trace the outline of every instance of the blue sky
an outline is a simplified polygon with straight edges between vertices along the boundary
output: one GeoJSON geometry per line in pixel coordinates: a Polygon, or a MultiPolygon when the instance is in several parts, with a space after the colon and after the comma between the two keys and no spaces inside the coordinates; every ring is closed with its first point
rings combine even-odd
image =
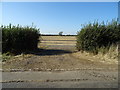
{"type": "Polygon", "coordinates": [[[44,2],[46,3],[42,2],[6,2],[2,3],[2,17],[3,21],[2,22],[4,25],[8,25],[10,23],[14,25],[15,25],[19,24],[24,26],[27,25],[32,25],[32,21],[36,27],[39,28],[40,28],[40,32],[43,34],[59,34],[57,33],[61,31],[65,32],[62,34],[76,34],[81,28],[81,24],[85,24],[89,22],[93,22],[94,20],[103,21],[110,21],[113,19],[118,17],[118,3],[116,2],[44,2]]]}

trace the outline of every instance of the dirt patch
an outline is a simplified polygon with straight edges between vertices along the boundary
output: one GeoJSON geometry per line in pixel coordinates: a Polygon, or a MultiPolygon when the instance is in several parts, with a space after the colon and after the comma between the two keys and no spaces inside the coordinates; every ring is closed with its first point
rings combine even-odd
{"type": "MultiPolygon", "coordinates": [[[[39,44],[43,49],[36,52],[32,52],[28,54],[15,56],[15,57],[3,63],[3,69],[17,69],[30,70],[28,69],[35,70],[42,70],[40,71],[49,70],[73,70],[90,69],[98,69],[96,68],[108,69],[110,68],[117,69],[117,64],[116,62],[106,63],[105,59],[104,62],[100,59],[101,57],[89,55],[88,53],[84,53],[76,52],[75,45],[76,44],[70,41],[71,40],[76,40],[75,37],[76,36],[45,36],[41,38],[43,38],[43,43],[46,40],[52,40],[55,42],[51,42],[55,45],[47,45],[50,42],[44,43],[39,44]],[[57,44],[59,40],[65,40],[65,42],[61,45],[56,45],[57,44]],[[53,40],[58,40],[57,43],[53,40]],[[68,44],[69,45],[66,45],[63,44],[68,44]],[[72,44],[74,45],[70,45],[69,44],[72,44]]],[[[61,41],[58,43],[62,43],[61,41]]]]}
{"type": "Polygon", "coordinates": [[[30,70],[28,69],[34,70],[38,70],[36,69],[43,71],[45,71],[49,69],[50,70],[57,70],[55,69],[61,70],[59,69],[67,70],[86,69],[84,68],[89,69],[95,69],[99,68],[106,69],[112,68],[113,69],[117,69],[117,64],[108,64],[99,62],[95,57],[93,61],[89,60],[90,59],[83,56],[85,55],[81,54],[82,55],[78,54],[82,57],[77,57],[79,56],[75,55],[79,53],[65,53],[67,54],[63,53],[65,54],[53,55],[33,55],[27,54],[29,55],[24,55],[24,58],[22,55],[6,62],[7,63],[3,64],[3,69],[19,69],[30,70]]]}

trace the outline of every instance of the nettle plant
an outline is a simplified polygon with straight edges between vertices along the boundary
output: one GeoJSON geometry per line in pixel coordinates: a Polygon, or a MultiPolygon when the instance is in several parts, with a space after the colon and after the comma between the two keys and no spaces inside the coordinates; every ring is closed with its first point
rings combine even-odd
{"type": "Polygon", "coordinates": [[[23,52],[27,50],[32,50],[37,48],[37,45],[39,41],[39,35],[40,37],[39,29],[38,29],[34,27],[27,26],[23,27],[19,25],[15,26],[10,24],[7,26],[3,26],[3,25],[1,26],[2,30],[2,51],[3,53],[8,52],[15,52],[15,53],[19,52],[23,52]]]}
{"type": "Polygon", "coordinates": [[[86,25],[84,25],[82,29],[78,32],[77,36],[77,40],[76,47],[80,52],[80,50],[82,51],[86,51],[91,52],[97,54],[100,48],[106,48],[110,49],[108,48],[113,44],[117,44],[120,40],[120,24],[117,24],[119,23],[115,20],[112,20],[112,22],[107,22],[109,23],[104,24],[104,22],[100,23],[97,22],[99,21],[93,22],[95,23],[90,23],[86,25]]]}

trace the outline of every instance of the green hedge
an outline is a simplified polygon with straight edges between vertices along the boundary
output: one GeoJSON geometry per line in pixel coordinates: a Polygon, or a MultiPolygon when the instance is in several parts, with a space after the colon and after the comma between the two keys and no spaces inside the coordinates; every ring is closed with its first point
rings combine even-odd
{"type": "Polygon", "coordinates": [[[37,48],[37,45],[39,41],[39,34],[40,36],[39,32],[39,29],[33,28],[35,27],[30,27],[28,26],[24,27],[17,25],[18,26],[13,26],[10,24],[7,26],[1,26],[2,30],[2,53],[9,52],[15,52],[15,53],[27,51],[32,50],[37,48]]]}
{"type": "Polygon", "coordinates": [[[100,24],[97,22],[91,23],[86,25],[78,32],[77,37],[77,41],[76,46],[78,50],[91,52],[97,54],[99,49],[102,47],[108,48],[113,44],[115,44],[120,41],[120,25],[117,23],[118,22],[114,20],[111,22],[106,23],[108,24],[104,24],[104,22],[100,24]]]}

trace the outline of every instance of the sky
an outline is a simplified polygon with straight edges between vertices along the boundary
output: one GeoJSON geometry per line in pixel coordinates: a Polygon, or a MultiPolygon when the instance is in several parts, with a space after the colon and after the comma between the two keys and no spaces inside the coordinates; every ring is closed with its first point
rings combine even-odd
{"type": "Polygon", "coordinates": [[[82,28],[81,24],[86,24],[90,22],[97,20],[100,22],[105,21],[110,21],[113,19],[118,17],[118,3],[116,2],[3,2],[2,5],[2,24],[4,25],[8,25],[10,22],[12,25],[16,25],[19,24],[23,26],[29,25],[30,27],[34,22],[34,26],[35,26],[41,30],[39,31],[43,34],[57,34],[61,31],[63,31],[63,34],[75,34],[82,28]]]}

